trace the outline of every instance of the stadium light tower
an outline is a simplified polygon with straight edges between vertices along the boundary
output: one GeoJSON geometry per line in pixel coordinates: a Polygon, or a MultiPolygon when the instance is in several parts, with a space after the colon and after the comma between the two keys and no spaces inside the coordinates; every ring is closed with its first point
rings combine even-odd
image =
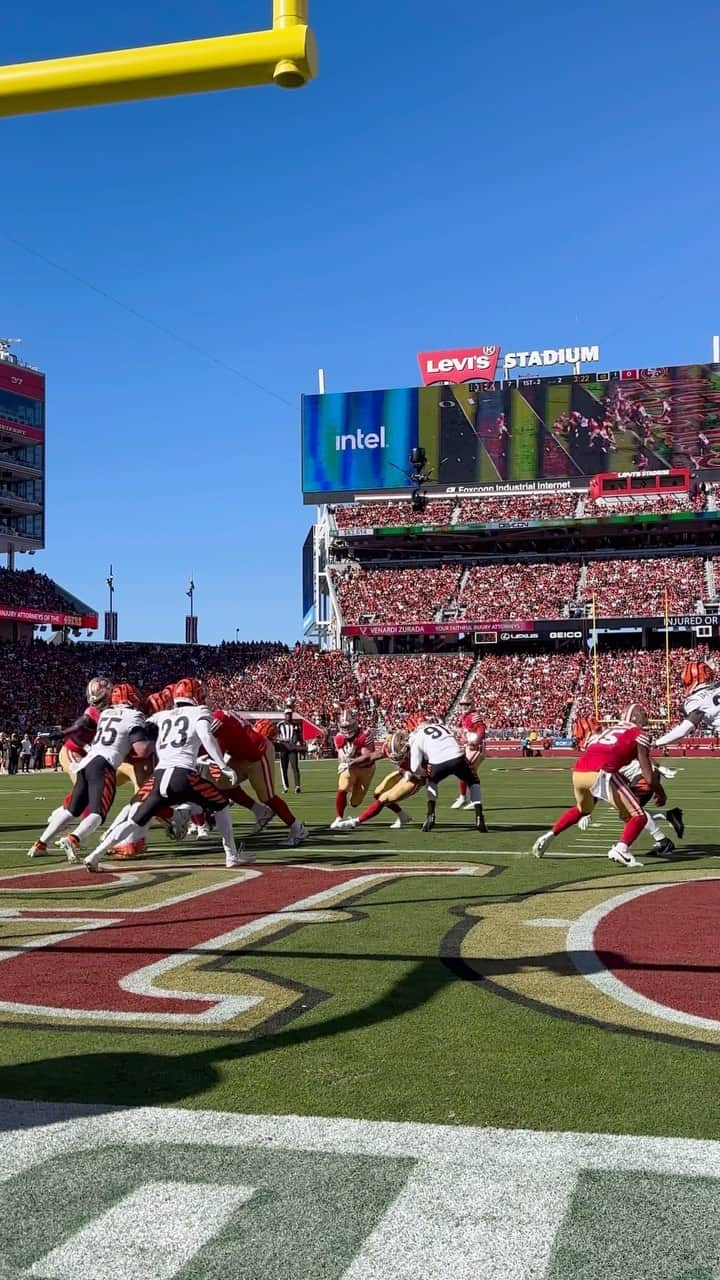
{"type": "Polygon", "coordinates": [[[308,0],[273,0],[273,24],[270,30],[13,65],[0,67],[0,117],[169,96],[263,85],[273,83],[285,88],[300,88],[317,73],[317,46],[308,21],[308,0]]]}

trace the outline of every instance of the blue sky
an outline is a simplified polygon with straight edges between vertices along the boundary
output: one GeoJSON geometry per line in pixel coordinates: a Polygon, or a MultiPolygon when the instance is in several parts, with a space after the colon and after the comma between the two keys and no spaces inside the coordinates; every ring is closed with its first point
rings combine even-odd
{"type": "MultiPolygon", "coordinates": [[[[321,77],[300,93],[261,89],[4,120],[5,193],[0,220],[3,285],[0,331],[24,337],[23,356],[48,372],[48,549],[30,561],[102,610],[108,564],[114,562],[121,639],[181,640],[189,571],[194,573],[201,640],[300,637],[300,548],[314,511],[301,505],[298,397],[316,387],[316,368],[326,366],[329,390],[414,384],[417,350],[498,342],[508,350],[599,341],[607,368],[709,359],[711,333],[720,329],[716,69],[720,19],[716,4],[605,0],[602,6],[519,0],[507,11],[457,0],[369,0],[364,4],[310,0],[321,53],[321,77]],[[74,280],[70,272],[201,348],[217,365],[74,280]]],[[[271,1],[126,0],[122,6],[40,2],[4,13],[2,57],[5,63],[268,26],[271,1]]]]}

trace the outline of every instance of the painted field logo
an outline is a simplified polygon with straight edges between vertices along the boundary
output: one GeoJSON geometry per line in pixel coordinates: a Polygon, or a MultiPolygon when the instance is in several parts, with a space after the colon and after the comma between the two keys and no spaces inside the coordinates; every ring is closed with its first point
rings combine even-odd
{"type": "Polygon", "coordinates": [[[483,875],[489,867],[450,865],[334,869],[309,865],[247,869],[234,877],[218,867],[167,866],[84,877],[65,868],[0,878],[0,1022],[40,1022],[46,1025],[131,1026],[167,1030],[232,1032],[252,1037],[294,1019],[328,995],[262,969],[262,956],[245,953],[304,926],[353,920],[347,903],[403,875],[483,875]]]}
{"type": "Polygon", "coordinates": [[[720,915],[720,874],[710,875],[668,867],[654,871],[568,884],[510,902],[487,903],[464,912],[462,922],[444,942],[444,954],[461,957],[467,969],[500,994],[601,1025],[720,1045],[720,969],[717,964],[717,922],[720,915]]]}

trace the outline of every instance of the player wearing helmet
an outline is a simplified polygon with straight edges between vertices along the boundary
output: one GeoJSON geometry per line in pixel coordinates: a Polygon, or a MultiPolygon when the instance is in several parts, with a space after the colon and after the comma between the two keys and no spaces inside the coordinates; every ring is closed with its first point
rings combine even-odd
{"type": "Polygon", "coordinates": [[[64,742],[59,754],[59,763],[74,783],[76,775],[77,764],[86,754],[95,737],[100,712],[109,705],[113,685],[111,680],[103,676],[95,676],[89,682],[86,689],[86,710],[63,732],[64,742]]]}
{"type": "MultiPolygon", "coordinates": [[[[466,758],[475,778],[477,785],[481,787],[479,776],[479,770],[486,757],[486,727],[479,712],[475,711],[467,711],[462,715],[459,740],[464,747],[466,758]]],[[[459,795],[451,807],[455,809],[473,809],[473,803],[467,799],[468,791],[468,785],[463,779],[458,779],[459,795]]]]}
{"type": "Polygon", "coordinates": [[[398,829],[410,825],[412,820],[402,807],[402,802],[412,797],[418,790],[421,783],[410,771],[409,735],[403,729],[387,735],[384,748],[384,756],[393,762],[394,768],[381,781],[375,789],[373,802],[358,816],[343,819],[337,830],[351,830],[373,819],[385,808],[389,809],[397,816],[390,829],[398,829]]]}
{"type": "Polygon", "coordinates": [[[153,745],[147,730],[140,694],[131,684],[120,684],[112,688],[109,705],[100,712],[93,742],[87,753],[77,764],[73,791],[64,804],[51,815],[48,825],[29,851],[29,856],[34,857],[47,853],[47,844],[68,825],[88,811],[71,834],[58,840],[58,846],[65,851],[68,861],[75,863],[81,842],[101,826],[108,814],[115,797],[117,770],[132,749],[140,756],[151,754],[153,745]]]}
{"type": "Polygon", "coordinates": [[[445,779],[452,776],[466,783],[470,794],[470,800],[475,813],[475,828],[483,833],[487,831],[482,806],[482,795],[479,783],[471,768],[461,745],[447,727],[438,721],[429,721],[419,716],[412,716],[408,722],[411,732],[409,741],[410,751],[410,771],[417,779],[426,781],[427,795],[427,813],[421,830],[428,832],[434,828],[439,785],[445,779]]]}
{"type": "Polygon", "coordinates": [[[343,821],[348,800],[356,808],[364,799],[374,774],[376,757],[373,752],[372,736],[367,732],[359,730],[357,717],[354,711],[347,709],[341,713],[338,732],[334,739],[338,762],[338,784],[335,800],[336,816],[330,827],[331,830],[344,830],[343,821]]]}
{"type": "Polygon", "coordinates": [[[155,815],[168,806],[173,808],[185,805],[214,813],[217,827],[225,853],[225,865],[229,868],[254,860],[254,856],[243,857],[236,847],[227,797],[201,774],[197,763],[202,751],[233,787],[237,783],[236,774],[226,763],[212,734],[211,712],[202,702],[202,688],[196,679],[183,679],[174,686],[173,708],[152,715],[150,724],[157,727],[156,766],[152,776],[142,789],[127,819],[117,819],[105,838],[85,861],[86,870],[96,872],[105,850],[114,844],[142,836],[155,815]]]}
{"type": "Polygon", "coordinates": [[[231,712],[224,710],[215,710],[212,717],[212,732],[224,757],[236,774],[237,785],[231,787],[219,778],[214,779],[220,790],[225,791],[234,802],[252,810],[256,819],[256,826],[250,834],[257,834],[266,827],[275,813],[288,828],[287,845],[297,847],[307,838],[307,832],[303,823],[298,820],[283,799],[275,793],[275,755],[272,740],[274,725],[271,721],[260,721],[253,727],[231,712]],[[258,803],[254,802],[237,782],[249,781],[258,799],[258,803]]]}
{"type": "Polygon", "coordinates": [[[682,740],[696,729],[712,729],[716,734],[720,733],[720,683],[717,682],[713,668],[703,661],[693,661],[686,664],[681,676],[685,697],[683,705],[683,720],[656,740],[655,746],[661,748],[682,740]]]}
{"type": "Polygon", "coordinates": [[[573,771],[572,780],[576,803],[559,818],[551,829],[540,836],[533,846],[533,854],[541,859],[552,840],[562,832],[591,814],[598,800],[604,800],[616,808],[624,823],[621,839],[608,852],[609,859],[627,867],[641,866],[629,849],[647,825],[647,815],[620,771],[637,759],[643,779],[655,794],[659,794],[658,780],[649,755],[651,743],[646,709],[638,704],[631,704],[623,713],[620,723],[589,737],[573,771]]]}

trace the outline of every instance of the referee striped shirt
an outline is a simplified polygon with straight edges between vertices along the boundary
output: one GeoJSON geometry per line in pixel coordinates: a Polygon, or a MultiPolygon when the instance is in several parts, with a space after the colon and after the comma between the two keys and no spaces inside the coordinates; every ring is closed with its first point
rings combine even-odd
{"type": "Polygon", "coordinates": [[[289,721],[283,720],[278,722],[276,733],[276,742],[289,748],[300,746],[300,732],[301,726],[294,720],[289,721]]]}

